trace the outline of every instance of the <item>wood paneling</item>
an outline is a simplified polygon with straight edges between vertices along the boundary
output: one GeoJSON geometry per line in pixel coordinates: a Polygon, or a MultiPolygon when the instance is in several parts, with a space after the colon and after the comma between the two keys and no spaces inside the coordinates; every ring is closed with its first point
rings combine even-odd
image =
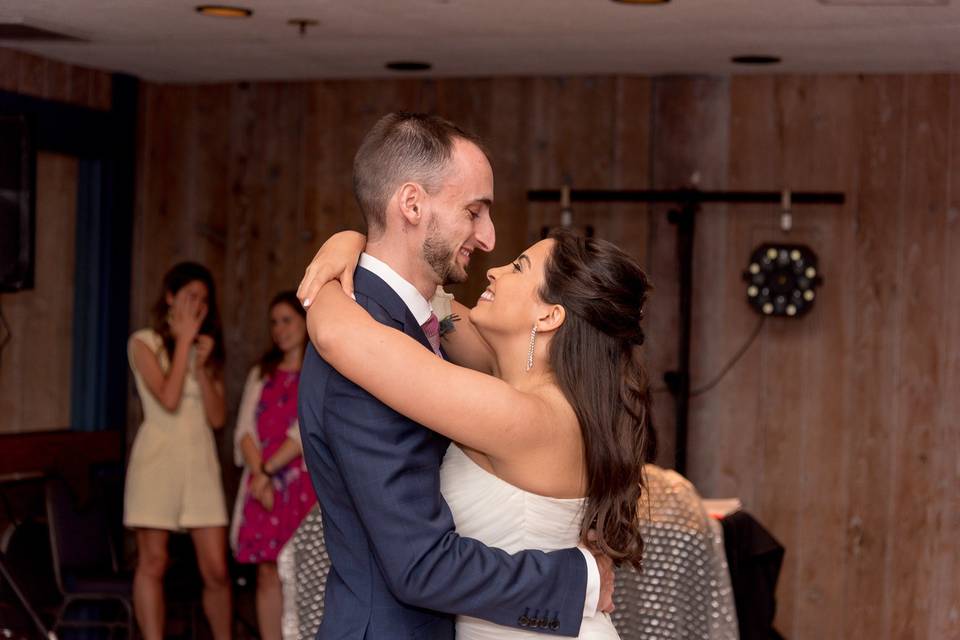
{"type": "MultiPolygon", "coordinates": [[[[819,254],[825,282],[813,313],[799,321],[767,321],[752,347],[719,385],[691,402],[689,475],[705,496],[737,495],[788,549],[779,587],[778,629],[790,638],[947,638],[960,636],[960,558],[955,532],[960,528],[957,453],[960,448],[960,405],[951,391],[960,383],[960,195],[954,167],[960,155],[960,78],[934,76],[753,76],[728,78],[560,78],[272,83],[195,87],[144,86],[132,318],[141,326],[163,271],[178,259],[207,262],[217,277],[227,334],[229,394],[235,406],[246,369],[267,340],[263,308],[276,289],[295,286],[308,259],[327,234],[357,222],[350,181],[352,155],[364,133],[379,115],[394,109],[435,110],[485,137],[496,175],[498,246],[491,256],[475,256],[470,281],[457,290],[469,302],[482,288],[485,268],[507,261],[558,220],[558,206],[526,204],[526,189],[559,186],[610,188],[681,187],[696,182],[701,188],[835,190],[848,194],[843,207],[796,207],[793,232],[782,235],[777,206],[708,207],[699,215],[696,241],[692,386],[708,382],[753,332],[759,319],[746,306],[740,274],[752,248],[763,241],[783,239],[810,244],[819,254]]],[[[648,359],[654,386],[677,362],[675,234],[661,207],[576,205],[574,221],[620,243],[645,263],[657,288],[648,315],[648,359]]],[[[670,396],[658,393],[657,421],[664,434],[664,461],[672,457],[670,396]]]]}
{"type": "Polygon", "coordinates": [[[40,152],[37,161],[35,272],[34,289],[0,295],[0,304],[9,325],[12,338],[4,350],[0,370],[0,433],[66,428],[70,425],[70,386],[74,291],[73,283],[75,246],[77,160],[73,158],[40,152]]]}
{"type": "MultiPolygon", "coordinates": [[[[72,349],[73,278],[74,274],[77,162],[74,158],[41,152],[37,159],[36,203],[35,286],[32,290],[10,294],[0,294],[0,302],[11,328],[13,340],[4,351],[0,371],[0,433],[67,428],[70,416],[70,372],[72,349]]],[[[0,90],[8,91],[100,109],[110,108],[110,74],[65,64],[0,47],[0,90]]]]}
{"type": "Polygon", "coordinates": [[[936,556],[937,544],[946,515],[931,505],[949,505],[948,499],[957,487],[937,464],[940,408],[936,398],[943,382],[941,352],[944,341],[944,307],[952,298],[944,286],[947,274],[944,269],[947,208],[949,195],[951,99],[949,77],[908,78],[906,110],[905,156],[911,160],[903,168],[905,220],[901,232],[899,322],[904,329],[899,336],[896,420],[904,428],[896,430],[893,441],[894,465],[892,469],[891,516],[887,533],[891,541],[886,550],[887,580],[896,585],[885,611],[892,638],[927,638],[936,614],[931,608],[936,599],[932,579],[939,564],[948,559],[936,556]],[[929,541],[906,554],[900,550],[919,531],[925,531],[929,541]]]}
{"type": "Polygon", "coordinates": [[[109,110],[111,101],[111,77],[109,73],[63,63],[26,53],[0,47],[0,89],[32,96],[76,104],[100,110],[109,110]]]}
{"type": "Polygon", "coordinates": [[[886,501],[877,498],[891,493],[892,441],[895,431],[895,400],[898,338],[903,329],[897,312],[899,296],[893,284],[899,280],[899,245],[903,221],[902,189],[905,78],[896,77],[873,77],[862,80],[856,105],[863,123],[859,146],[854,274],[850,287],[854,305],[852,341],[849,354],[853,363],[852,377],[859,382],[851,388],[842,419],[849,436],[850,465],[847,486],[846,546],[847,564],[843,596],[849,607],[843,635],[856,638],[883,638],[885,628],[883,587],[890,512],[886,501]]]}
{"type": "MultiPolygon", "coordinates": [[[[726,183],[729,94],[729,80],[713,78],[661,78],[653,81],[652,109],[653,135],[651,159],[652,186],[658,189],[698,188],[721,191],[726,183]]],[[[657,204],[650,207],[647,270],[655,288],[647,313],[648,340],[646,350],[654,387],[658,390],[654,397],[654,416],[660,437],[660,462],[672,465],[675,458],[674,438],[676,418],[674,398],[666,391],[663,375],[679,366],[679,286],[677,230],[667,217],[672,205],[657,204]]],[[[719,370],[724,345],[714,339],[713,319],[722,317],[726,297],[713,281],[724,274],[714,266],[723,261],[726,244],[701,241],[695,244],[693,322],[691,341],[691,368],[693,372],[719,370]]],[[[723,237],[726,224],[723,205],[708,205],[697,216],[695,238],[723,237]]],[[[691,402],[690,425],[698,425],[694,412],[713,409],[691,402]]],[[[700,437],[692,433],[687,441],[694,442],[700,437]]],[[[698,384],[697,376],[692,376],[693,384],[698,384]]]]}

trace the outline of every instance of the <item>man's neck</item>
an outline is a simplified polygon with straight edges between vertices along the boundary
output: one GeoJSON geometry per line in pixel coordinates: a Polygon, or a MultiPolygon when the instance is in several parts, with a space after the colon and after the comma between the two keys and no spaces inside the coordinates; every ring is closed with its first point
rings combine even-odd
{"type": "Polygon", "coordinates": [[[425,272],[430,270],[424,269],[421,259],[417,256],[411,256],[407,247],[399,243],[374,241],[368,243],[365,249],[366,253],[386,264],[405,280],[414,286],[426,300],[430,300],[435,293],[438,283],[425,272]]]}

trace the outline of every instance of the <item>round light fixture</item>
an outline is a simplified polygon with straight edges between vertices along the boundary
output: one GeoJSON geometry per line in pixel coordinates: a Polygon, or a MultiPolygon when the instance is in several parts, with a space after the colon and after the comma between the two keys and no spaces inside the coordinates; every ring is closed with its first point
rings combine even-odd
{"type": "Polygon", "coordinates": [[[246,18],[252,16],[254,10],[241,7],[224,5],[200,5],[195,8],[197,12],[203,15],[214,17],[233,18],[246,18]]]}
{"type": "Polygon", "coordinates": [[[429,70],[433,67],[430,63],[419,61],[395,61],[386,63],[385,68],[392,71],[409,72],[425,71],[429,70]]]}
{"type": "Polygon", "coordinates": [[[743,273],[743,278],[747,285],[747,301],[754,310],[763,315],[786,317],[800,317],[811,309],[816,298],[815,289],[823,282],[817,267],[817,256],[808,246],[796,245],[763,244],[752,252],[748,266],[743,273]]]}
{"type": "Polygon", "coordinates": [[[771,55],[739,55],[731,57],[731,62],[742,65],[750,65],[759,66],[779,64],[782,60],[780,57],[771,55]]]}

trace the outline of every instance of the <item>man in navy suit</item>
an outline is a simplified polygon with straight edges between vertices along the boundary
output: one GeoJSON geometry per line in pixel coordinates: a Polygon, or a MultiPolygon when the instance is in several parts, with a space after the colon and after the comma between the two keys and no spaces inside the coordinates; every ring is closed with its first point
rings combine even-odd
{"type": "MultiPolygon", "coordinates": [[[[317,639],[453,639],[455,614],[469,615],[507,626],[561,636],[578,636],[581,620],[608,606],[610,576],[605,569],[602,584],[597,561],[585,547],[550,552],[526,551],[513,555],[457,535],[451,513],[440,493],[439,468],[450,441],[397,413],[332,369],[309,345],[301,375],[299,409],[304,453],[323,513],[326,545],[333,565],[325,589],[325,614],[317,639]]],[[[489,212],[493,199],[493,174],[488,160],[475,138],[439,117],[395,112],[381,119],[366,136],[354,160],[354,191],[368,227],[367,248],[354,275],[354,298],[378,321],[406,333],[439,354],[436,320],[429,301],[439,284],[464,281],[473,250],[492,251],[496,236],[489,212]]],[[[443,382],[423,379],[424,386],[443,382]]]]}

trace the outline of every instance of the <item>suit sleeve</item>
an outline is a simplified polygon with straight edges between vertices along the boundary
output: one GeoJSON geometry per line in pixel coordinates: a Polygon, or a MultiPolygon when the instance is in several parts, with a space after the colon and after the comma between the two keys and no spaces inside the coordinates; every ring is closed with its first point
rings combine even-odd
{"type": "Polygon", "coordinates": [[[439,492],[439,464],[429,431],[389,408],[363,390],[334,372],[327,387],[323,405],[328,441],[358,513],[373,546],[375,559],[396,598],[413,606],[481,618],[502,625],[555,635],[578,636],[583,614],[588,569],[581,551],[575,548],[553,552],[525,551],[512,555],[456,533],[451,512],[439,492]]]}

